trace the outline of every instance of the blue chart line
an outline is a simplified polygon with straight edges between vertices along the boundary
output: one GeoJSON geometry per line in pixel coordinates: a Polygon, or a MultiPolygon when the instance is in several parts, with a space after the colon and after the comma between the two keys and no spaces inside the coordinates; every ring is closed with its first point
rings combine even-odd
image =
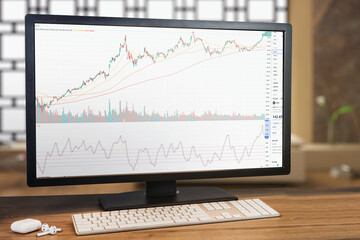
{"type": "Polygon", "coordinates": [[[149,163],[155,167],[160,155],[162,155],[167,159],[171,153],[174,154],[180,151],[183,157],[185,162],[189,162],[192,156],[200,159],[202,163],[205,167],[212,163],[215,160],[222,160],[226,147],[233,151],[234,156],[234,160],[239,164],[245,156],[250,157],[253,150],[254,146],[257,141],[264,133],[264,128],[262,124],[260,133],[255,137],[249,149],[245,146],[239,158],[235,148],[236,146],[231,145],[230,135],[226,135],[226,137],[221,150],[220,153],[214,152],[212,156],[211,160],[204,160],[201,154],[197,154],[195,146],[192,146],[188,157],[186,156],[183,144],[181,140],[175,148],[172,142],[166,150],[164,145],[162,144],[158,147],[157,153],[153,161],[151,157],[148,148],[145,148],[138,150],[136,161],[132,164],[128,152],[127,140],[124,140],[122,136],[119,136],[118,140],[113,143],[109,151],[104,148],[100,140],[97,143],[95,147],[86,144],[85,140],[82,140],[81,144],[79,145],[72,146],[71,140],[72,139],[68,138],[64,147],[62,150],[59,150],[58,142],[54,144],[51,153],[47,152],[45,157],[43,166],[37,161],[38,168],[43,175],[46,169],[47,160],[55,154],[59,157],[63,156],[67,149],[69,149],[68,153],[69,152],[73,153],[78,150],[83,149],[87,152],[92,152],[90,153],[95,154],[99,151],[103,151],[105,159],[110,159],[112,155],[114,147],[119,144],[123,144],[125,148],[126,155],[127,161],[130,166],[134,171],[139,161],[140,154],[144,153],[147,155],[149,163]]]}

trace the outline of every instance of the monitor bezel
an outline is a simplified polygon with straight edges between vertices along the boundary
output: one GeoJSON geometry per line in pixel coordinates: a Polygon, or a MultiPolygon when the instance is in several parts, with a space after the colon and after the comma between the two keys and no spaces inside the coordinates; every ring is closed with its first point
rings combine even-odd
{"type": "Polygon", "coordinates": [[[233,22],[217,21],[179,20],[122,18],[71,16],[27,14],[25,18],[26,72],[26,123],[27,171],[27,184],[32,187],[37,186],[71,185],[109,183],[159,181],[194,179],[238,177],[276,175],[285,175],[290,173],[290,137],[291,123],[290,119],[291,115],[291,60],[292,38],[292,28],[290,24],[233,22]],[[35,36],[34,27],[35,23],[71,24],[126,26],[186,28],[244,30],[280,31],[284,32],[283,77],[283,162],[282,167],[270,168],[242,169],[194,172],[142,174],[130,175],[86,176],[59,178],[36,178],[36,126],[35,101],[35,36]]]}

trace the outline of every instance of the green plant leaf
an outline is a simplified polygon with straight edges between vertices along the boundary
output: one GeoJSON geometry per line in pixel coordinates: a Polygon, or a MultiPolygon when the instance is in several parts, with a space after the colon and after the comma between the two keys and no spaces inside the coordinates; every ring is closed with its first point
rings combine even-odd
{"type": "Polygon", "coordinates": [[[340,115],[352,112],[355,109],[354,106],[349,105],[345,105],[339,108],[334,112],[333,112],[331,116],[331,120],[332,122],[336,122],[340,115]]]}

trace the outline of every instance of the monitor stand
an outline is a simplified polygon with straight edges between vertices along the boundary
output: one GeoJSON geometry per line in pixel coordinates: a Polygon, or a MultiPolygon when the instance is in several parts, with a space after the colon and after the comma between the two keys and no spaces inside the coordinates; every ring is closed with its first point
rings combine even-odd
{"type": "Polygon", "coordinates": [[[146,191],[136,191],[107,195],[98,199],[104,210],[115,210],[150,207],[183,204],[187,204],[207,202],[218,201],[224,201],[237,200],[238,198],[226,192],[219,188],[211,187],[196,187],[176,188],[176,181],[150,181],[146,182],[146,191]]]}

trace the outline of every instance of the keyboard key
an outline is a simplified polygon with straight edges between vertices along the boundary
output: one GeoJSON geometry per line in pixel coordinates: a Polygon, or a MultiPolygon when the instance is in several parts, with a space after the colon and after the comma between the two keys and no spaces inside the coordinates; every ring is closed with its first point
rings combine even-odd
{"type": "Polygon", "coordinates": [[[208,211],[212,211],[216,209],[209,204],[210,203],[204,203],[206,204],[202,204],[208,211]]]}
{"type": "Polygon", "coordinates": [[[110,225],[112,226],[105,226],[105,230],[115,230],[119,229],[119,227],[115,225],[110,225]]]}
{"type": "Polygon", "coordinates": [[[76,219],[83,219],[83,215],[81,214],[77,214],[72,216],[76,219]]]}
{"type": "Polygon", "coordinates": [[[173,221],[176,223],[187,223],[189,222],[185,219],[177,219],[173,221]]]}
{"type": "Polygon", "coordinates": [[[153,226],[164,225],[170,225],[175,223],[172,221],[158,221],[160,222],[145,223],[141,223],[141,224],[137,223],[122,225],[118,227],[122,228],[126,228],[143,227],[153,226]]]}
{"type": "Polygon", "coordinates": [[[197,218],[189,218],[188,221],[191,222],[199,222],[199,219],[197,218]]]}
{"type": "Polygon", "coordinates": [[[104,227],[93,227],[92,230],[95,231],[104,231],[104,227]]]}
{"type": "Polygon", "coordinates": [[[85,233],[89,233],[92,232],[92,228],[90,227],[79,227],[77,228],[79,232],[85,233]]]}
{"type": "Polygon", "coordinates": [[[233,218],[232,215],[226,212],[222,212],[221,214],[224,218],[229,219],[233,218]]]}
{"type": "Polygon", "coordinates": [[[223,209],[217,202],[214,202],[210,203],[212,207],[213,207],[217,210],[222,210],[223,209]]]}
{"type": "Polygon", "coordinates": [[[266,211],[252,200],[245,200],[245,202],[246,202],[254,208],[263,215],[267,215],[270,214],[266,211]]]}
{"type": "Polygon", "coordinates": [[[255,199],[253,200],[257,203],[267,211],[271,214],[278,215],[279,215],[279,213],[270,207],[262,201],[259,199],[255,199]]]}
{"type": "Polygon", "coordinates": [[[201,216],[199,217],[198,217],[200,221],[207,221],[211,220],[211,217],[207,216],[201,216]]]}
{"type": "Polygon", "coordinates": [[[227,203],[223,202],[219,202],[219,203],[223,208],[224,209],[229,210],[227,209],[231,209],[231,208],[227,203]]]}

